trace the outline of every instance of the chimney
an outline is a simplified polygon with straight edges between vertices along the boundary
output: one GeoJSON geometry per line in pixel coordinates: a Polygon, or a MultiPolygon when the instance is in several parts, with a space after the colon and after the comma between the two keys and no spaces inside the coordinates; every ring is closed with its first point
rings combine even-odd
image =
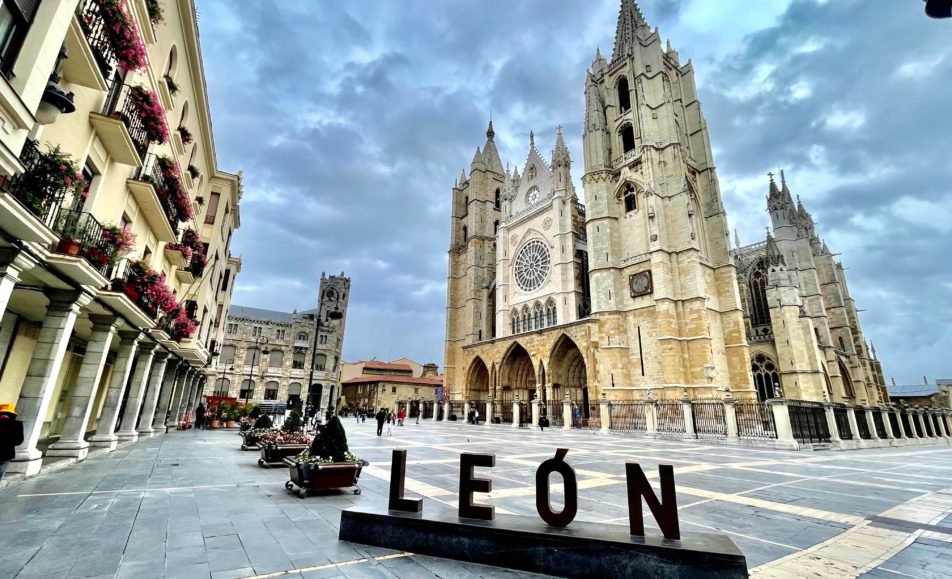
{"type": "Polygon", "coordinates": [[[431,362],[424,365],[422,375],[424,377],[434,377],[438,376],[438,368],[437,364],[431,362]]]}

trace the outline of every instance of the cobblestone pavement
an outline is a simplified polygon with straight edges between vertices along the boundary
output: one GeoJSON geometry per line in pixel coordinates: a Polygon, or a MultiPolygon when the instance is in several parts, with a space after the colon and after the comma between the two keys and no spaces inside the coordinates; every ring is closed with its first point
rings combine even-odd
{"type": "Polygon", "coordinates": [[[534,470],[559,447],[571,448],[567,458],[579,478],[579,520],[627,525],[624,461],[637,461],[655,478],[657,463],[674,464],[682,531],[725,532],[744,550],[754,577],[951,577],[952,569],[952,448],[939,446],[838,452],[786,452],[552,430],[426,422],[394,428],[394,436],[377,438],[374,424],[345,419],[351,449],[372,463],[361,476],[362,495],[342,491],[301,499],[283,489],[288,470],[258,468],[256,452],[242,452],[236,431],[175,432],[139,442],[68,468],[0,489],[0,577],[271,577],[524,577],[528,574],[338,542],[339,510],[357,504],[386,504],[392,448],[408,448],[407,496],[424,496],[424,513],[456,506],[459,452],[494,452],[497,467],[483,471],[492,478],[494,491],[488,499],[500,512],[535,517],[534,470]]]}

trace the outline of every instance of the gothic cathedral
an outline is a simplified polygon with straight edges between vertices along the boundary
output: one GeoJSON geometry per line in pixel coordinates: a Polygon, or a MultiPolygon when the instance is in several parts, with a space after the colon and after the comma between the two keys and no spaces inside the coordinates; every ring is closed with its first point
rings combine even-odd
{"type": "Polygon", "coordinates": [[[445,384],[452,399],[497,401],[504,421],[514,400],[575,401],[587,412],[600,399],[689,398],[769,398],[781,395],[795,399],[879,403],[886,402],[881,368],[865,343],[841,264],[835,262],[802,204],[794,205],[784,179],[779,190],[772,178],[767,202],[774,230],[763,243],[733,249],[704,116],[697,96],[692,62],[681,64],[678,53],[648,25],[634,0],[622,0],[611,60],[597,53],[585,80],[584,171],[581,177],[586,204],[580,202],[571,177],[572,160],[559,128],[550,160],[543,158],[530,132],[528,153],[521,171],[504,168],[494,142],[495,131],[490,121],[485,142],[453,188],[451,247],[449,251],[445,384]]]}

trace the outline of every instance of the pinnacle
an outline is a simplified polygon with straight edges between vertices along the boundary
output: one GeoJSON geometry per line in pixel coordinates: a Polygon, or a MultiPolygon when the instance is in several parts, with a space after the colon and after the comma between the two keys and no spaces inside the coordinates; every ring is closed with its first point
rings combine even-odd
{"type": "Polygon", "coordinates": [[[491,118],[489,121],[488,128],[486,134],[487,138],[489,141],[493,141],[495,133],[493,128],[493,124],[491,118]]]}
{"type": "Polygon", "coordinates": [[[635,0],[622,0],[617,23],[613,55],[612,56],[612,61],[628,54],[633,50],[636,40],[636,33],[642,29],[648,29],[648,25],[635,0]]]}
{"type": "Polygon", "coordinates": [[[530,148],[535,148],[534,133],[534,131],[530,130],[530,148]]]}

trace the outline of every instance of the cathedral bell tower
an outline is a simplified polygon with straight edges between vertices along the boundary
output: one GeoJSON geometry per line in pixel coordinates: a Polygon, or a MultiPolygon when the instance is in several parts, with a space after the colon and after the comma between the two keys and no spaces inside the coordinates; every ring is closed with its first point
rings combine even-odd
{"type": "MultiPolygon", "coordinates": [[[[751,389],[750,362],[727,226],[705,120],[698,100],[691,61],[683,65],[670,43],[663,45],[657,29],[652,30],[634,0],[622,0],[610,62],[598,50],[585,81],[586,108],[583,141],[585,172],[582,180],[585,192],[589,271],[593,315],[603,320],[604,341],[613,345],[627,336],[629,350],[641,352],[622,379],[635,387],[666,386],[681,388],[724,387],[751,389]]],[[[611,376],[617,384],[618,371],[611,376]]]]}
{"type": "Polygon", "coordinates": [[[491,120],[486,133],[486,142],[482,149],[478,148],[471,164],[468,178],[465,169],[452,191],[452,220],[447,287],[446,336],[444,364],[445,368],[445,385],[451,392],[462,389],[464,368],[457,368],[457,356],[463,347],[495,336],[494,294],[496,230],[500,219],[501,194],[505,181],[505,174],[494,141],[495,134],[491,120]]]}

